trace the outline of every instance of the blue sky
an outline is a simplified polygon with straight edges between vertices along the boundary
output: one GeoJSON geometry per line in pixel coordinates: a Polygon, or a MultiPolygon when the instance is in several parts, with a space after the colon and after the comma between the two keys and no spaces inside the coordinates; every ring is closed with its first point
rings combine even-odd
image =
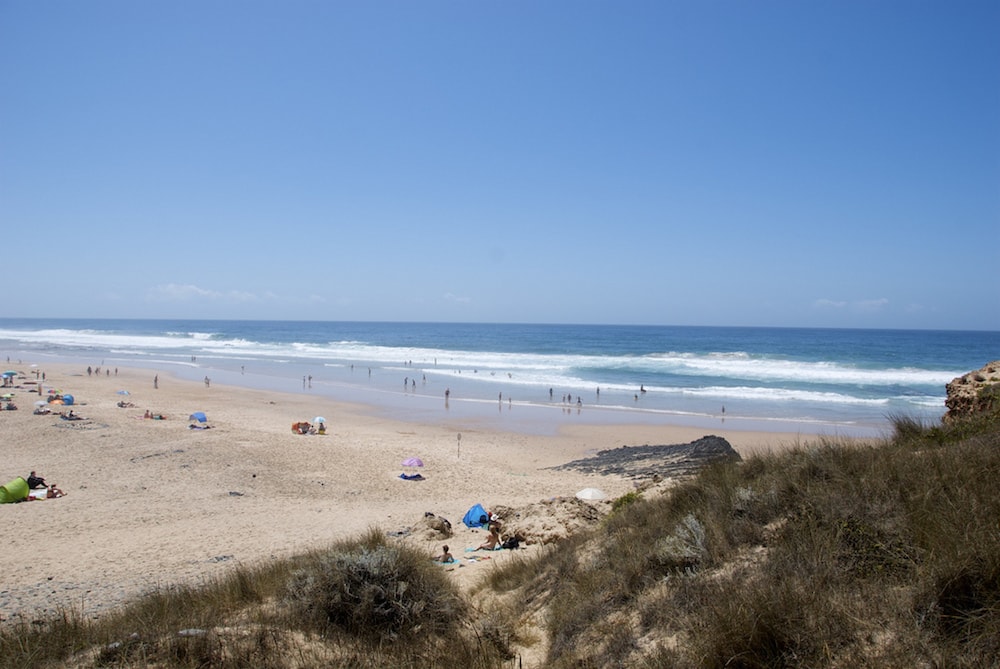
{"type": "Polygon", "coordinates": [[[1000,6],[998,2],[851,1],[465,2],[0,0],[0,224],[7,256],[1,316],[363,320],[1000,329],[1000,6]]]}

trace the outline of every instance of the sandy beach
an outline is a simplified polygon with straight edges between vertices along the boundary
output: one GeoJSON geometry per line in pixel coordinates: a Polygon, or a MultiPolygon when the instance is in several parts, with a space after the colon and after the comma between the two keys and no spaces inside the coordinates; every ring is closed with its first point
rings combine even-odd
{"type": "MultiPolygon", "coordinates": [[[[456,534],[447,541],[457,558],[486,538],[484,531],[467,529],[460,520],[470,505],[517,507],[573,495],[585,487],[601,488],[610,500],[635,488],[632,479],[553,467],[625,445],[688,443],[710,433],[725,438],[741,454],[787,447],[807,438],[788,434],[649,425],[582,425],[566,427],[554,436],[507,432],[450,422],[446,414],[436,424],[415,424],[377,417],[363,408],[307,395],[277,393],[176,379],[162,371],[122,368],[90,377],[84,368],[63,364],[36,368],[27,359],[10,367],[23,373],[9,390],[20,410],[0,412],[3,447],[2,484],[33,470],[67,494],[62,498],[1,505],[6,561],[0,599],[0,620],[35,619],[59,607],[72,607],[93,616],[151,588],[192,583],[221,574],[231,567],[291,555],[376,527],[424,546],[430,557],[444,542],[409,532],[429,513],[449,519],[456,534]],[[54,414],[35,416],[36,374],[45,371],[44,390],[59,389],[74,396],[73,407],[50,406],[54,414]],[[290,424],[313,420],[317,415],[327,418],[327,435],[296,435],[290,424]],[[401,461],[414,456],[423,460],[422,481],[403,481],[401,461]],[[210,429],[191,429],[190,413],[204,411],[210,429]],[[71,408],[85,420],[66,421],[57,414],[71,408]],[[146,410],[166,416],[164,420],[142,418],[146,410]]],[[[497,552],[496,561],[462,562],[454,576],[469,582],[504,558],[497,552]]]]}

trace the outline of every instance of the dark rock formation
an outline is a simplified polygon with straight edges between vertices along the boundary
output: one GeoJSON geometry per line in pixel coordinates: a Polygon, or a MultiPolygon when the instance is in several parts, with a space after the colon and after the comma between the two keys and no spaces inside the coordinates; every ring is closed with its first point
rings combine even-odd
{"type": "Polygon", "coordinates": [[[595,456],[561,465],[554,469],[574,469],[590,473],[624,475],[633,479],[668,478],[693,474],[706,463],[717,458],[741,458],[726,439],[716,436],[706,436],[688,444],[664,445],[624,446],[619,448],[600,451],[595,456]]]}
{"type": "Polygon", "coordinates": [[[945,403],[948,410],[943,419],[946,422],[981,413],[1000,409],[1000,369],[1000,361],[994,361],[989,363],[981,369],[956,378],[946,385],[947,396],[945,403]]]}

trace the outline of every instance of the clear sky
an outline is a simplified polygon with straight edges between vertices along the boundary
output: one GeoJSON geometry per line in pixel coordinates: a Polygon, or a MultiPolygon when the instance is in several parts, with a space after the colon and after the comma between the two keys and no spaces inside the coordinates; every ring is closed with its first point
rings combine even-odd
{"type": "Polygon", "coordinates": [[[0,0],[0,230],[5,256],[0,316],[517,322],[1000,329],[1000,2],[902,0],[423,1],[339,0],[0,0]]]}

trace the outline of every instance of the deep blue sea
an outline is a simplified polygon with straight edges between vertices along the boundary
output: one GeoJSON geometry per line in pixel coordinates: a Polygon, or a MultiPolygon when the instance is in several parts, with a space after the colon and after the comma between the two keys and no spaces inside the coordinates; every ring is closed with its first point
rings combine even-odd
{"type": "Polygon", "coordinates": [[[520,421],[537,428],[541,416],[550,416],[552,424],[577,420],[604,422],[649,422],[784,431],[857,435],[885,434],[889,416],[902,415],[935,421],[944,413],[945,383],[1000,357],[999,332],[578,325],[266,321],[5,319],[0,322],[0,353],[14,363],[76,362],[100,367],[131,366],[171,372],[184,378],[289,392],[300,392],[360,403],[405,419],[440,421],[444,410],[465,418],[488,417],[516,429],[520,421]]]}

